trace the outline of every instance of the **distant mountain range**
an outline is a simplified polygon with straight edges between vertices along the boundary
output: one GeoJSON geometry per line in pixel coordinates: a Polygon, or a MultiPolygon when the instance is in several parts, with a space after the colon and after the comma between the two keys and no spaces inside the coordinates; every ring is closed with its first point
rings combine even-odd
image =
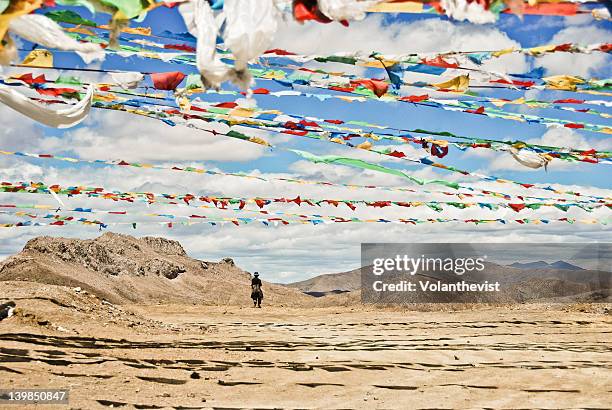
{"type": "Polygon", "coordinates": [[[516,262],[507,266],[513,267],[519,269],[551,269],[574,270],[585,270],[578,266],[569,263],[564,261],[557,261],[552,263],[548,263],[544,261],[538,261],[534,262],[522,263],[516,262]]]}
{"type": "MultiPolygon", "coordinates": [[[[464,303],[484,302],[497,303],[522,303],[532,301],[603,302],[612,300],[612,273],[603,271],[588,270],[564,261],[549,263],[541,261],[526,263],[514,263],[510,265],[503,265],[485,262],[485,273],[473,272],[463,275],[460,279],[476,283],[499,282],[502,290],[498,293],[474,292],[470,294],[450,294],[433,292],[397,294],[397,299],[392,302],[429,303],[435,302],[464,303]]],[[[361,269],[346,272],[319,275],[303,281],[286,284],[318,299],[334,298],[338,301],[347,300],[353,303],[358,303],[362,295],[361,269]]],[[[457,278],[455,274],[450,275],[445,272],[426,274],[419,272],[416,277],[423,280],[441,280],[445,282],[456,282],[457,278]]]]}
{"type": "Polygon", "coordinates": [[[346,272],[319,275],[307,280],[287,284],[287,286],[298,289],[303,292],[316,297],[331,293],[341,293],[349,291],[355,291],[361,289],[361,268],[359,268],[354,270],[346,272]]]}
{"type": "MultiPolygon", "coordinates": [[[[236,266],[231,258],[226,258],[217,263],[190,258],[178,242],[162,238],[145,237],[135,238],[128,235],[106,233],[97,238],[84,240],[53,237],[39,237],[29,240],[21,252],[0,262],[0,290],[5,282],[35,282],[39,284],[79,288],[115,304],[130,303],[146,304],[171,303],[250,306],[250,274],[236,266]]],[[[541,262],[515,263],[509,266],[485,262],[485,270],[462,275],[460,280],[474,283],[499,282],[503,289],[495,294],[483,292],[438,292],[398,293],[391,299],[380,303],[472,303],[476,302],[509,303],[562,300],[575,302],[612,301],[612,272],[587,270],[563,261],[551,263],[541,262]]],[[[362,294],[361,268],[346,272],[320,275],[304,281],[283,285],[264,282],[265,303],[286,306],[349,306],[361,303],[362,298],[378,303],[369,286],[364,287],[369,293],[362,294]]],[[[457,282],[458,276],[452,271],[436,272],[416,272],[417,279],[427,281],[457,282]]]]}

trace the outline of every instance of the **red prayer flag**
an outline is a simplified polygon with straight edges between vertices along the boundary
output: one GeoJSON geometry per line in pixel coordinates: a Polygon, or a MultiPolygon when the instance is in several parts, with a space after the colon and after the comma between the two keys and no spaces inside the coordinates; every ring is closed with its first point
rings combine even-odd
{"type": "Polygon", "coordinates": [[[43,84],[47,82],[46,78],[45,78],[44,74],[42,74],[36,77],[33,77],[31,73],[27,73],[17,77],[14,77],[24,82],[29,85],[36,84],[43,84]]]}
{"type": "Polygon", "coordinates": [[[524,209],[526,205],[521,203],[519,204],[509,204],[507,205],[515,211],[518,212],[523,209],[524,209]]]}
{"type": "Polygon", "coordinates": [[[195,52],[196,48],[193,47],[185,44],[165,44],[163,49],[172,49],[190,52],[195,52]]]}
{"type": "Polygon", "coordinates": [[[555,100],[553,103],[562,103],[577,104],[581,104],[585,102],[584,100],[581,100],[570,98],[566,99],[555,100]]]}
{"type": "Polygon", "coordinates": [[[362,79],[353,82],[360,85],[361,85],[372,91],[376,96],[380,98],[382,96],[387,92],[388,88],[388,83],[382,80],[374,79],[362,79]]]}
{"type": "Polygon", "coordinates": [[[282,131],[282,133],[290,134],[292,135],[303,136],[307,135],[308,132],[304,130],[289,130],[291,129],[282,131]]]}
{"type": "Polygon", "coordinates": [[[474,110],[468,109],[464,111],[468,113],[484,115],[485,111],[485,107],[484,106],[480,106],[478,109],[474,110]]]}
{"type": "Polygon", "coordinates": [[[406,154],[400,151],[395,150],[387,154],[389,155],[398,158],[402,158],[406,156],[406,154]]]}
{"type": "Polygon", "coordinates": [[[415,102],[419,102],[427,100],[429,98],[428,95],[419,95],[421,96],[416,95],[412,95],[410,96],[406,96],[399,98],[400,101],[415,102]]]}
{"type": "Polygon", "coordinates": [[[225,102],[214,105],[214,107],[223,108],[234,108],[238,106],[238,104],[234,102],[225,102]]]}
{"type": "Polygon", "coordinates": [[[150,75],[153,82],[155,88],[161,90],[175,90],[178,85],[182,82],[186,75],[181,72],[167,72],[165,73],[155,73],[150,75]]]}
{"type": "Polygon", "coordinates": [[[574,129],[579,129],[584,128],[584,126],[583,124],[569,123],[568,124],[564,124],[564,127],[574,129]]]}
{"type": "Polygon", "coordinates": [[[612,51],[612,43],[608,43],[606,44],[602,44],[599,48],[599,50],[606,53],[612,51]]]}
{"type": "Polygon", "coordinates": [[[450,63],[444,60],[441,56],[437,56],[437,57],[430,59],[423,59],[422,58],[421,63],[426,65],[447,68],[455,68],[459,67],[459,65],[455,63],[450,63]]]}
{"type": "Polygon", "coordinates": [[[536,84],[532,81],[524,81],[514,80],[510,81],[503,79],[499,79],[497,80],[491,80],[490,83],[510,84],[518,86],[526,87],[530,87],[536,84]]]}
{"type": "Polygon", "coordinates": [[[289,55],[294,55],[296,54],[282,49],[277,49],[277,48],[275,49],[268,50],[263,54],[274,54],[282,56],[289,55]]]}
{"type": "Polygon", "coordinates": [[[35,88],[36,92],[42,95],[54,96],[69,95],[74,95],[78,94],[78,90],[71,88],[35,88]]]}
{"type": "Polygon", "coordinates": [[[579,9],[579,3],[538,3],[534,5],[524,4],[523,14],[528,15],[532,14],[539,15],[571,16],[576,15],[579,9]]]}
{"type": "Polygon", "coordinates": [[[572,48],[572,44],[570,43],[564,43],[566,44],[561,44],[556,46],[554,49],[554,51],[558,51],[567,52],[571,50],[572,48]]]}
{"type": "Polygon", "coordinates": [[[316,122],[304,120],[302,120],[298,123],[301,125],[307,127],[318,127],[318,125],[316,122]]]}
{"type": "Polygon", "coordinates": [[[301,23],[308,20],[314,20],[321,23],[330,23],[332,20],[327,17],[319,10],[317,0],[293,0],[293,13],[295,20],[301,23]]]}
{"type": "Polygon", "coordinates": [[[334,86],[330,86],[329,89],[331,90],[343,92],[349,92],[349,93],[354,91],[354,88],[352,87],[344,87],[334,86]]]}

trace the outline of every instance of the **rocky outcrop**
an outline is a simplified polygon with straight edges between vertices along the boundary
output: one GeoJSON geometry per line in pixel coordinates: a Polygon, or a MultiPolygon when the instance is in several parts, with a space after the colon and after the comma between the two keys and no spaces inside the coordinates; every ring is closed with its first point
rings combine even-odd
{"type": "MultiPolygon", "coordinates": [[[[136,303],[141,304],[156,303],[186,303],[250,306],[250,274],[239,268],[230,257],[217,262],[200,261],[189,257],[179,242],[162,238],[147,237],[137,238],[127,235],[106,233],[97,238],[84,240],[55,237],[39,237],[28,241],[22,252],[0,262],[0,281],[22,281],[81,289],[113,303],[136,303]]],[[[302,305],[310,304],[313,298],[293,289],[283,286],[264,282],[265,304],[302,305]]]]}
{"type": "Polygon", "coordinates": [[[235,266],[235,263],[233,259],[228,257],[221,259],[221,263],[227,264],[227,265],[231,266],[235,266]]]}
{"type": "Polygon", "coordinates": [[[183,265],[172,260],[164,258],[164,256],[187,256],[179,242],[161,238],[147,237],[138,239],[125,235],[110,233],[106,233],[100,237],[92,240],[83,240],[62,238],[40,237],[30,240],[23,249],[27,252],[34,252],[48,256],[52,259],[78,264],[90,270],[112,276],[127,275],[145,276],[152,275],[162,276],[173,280],[186,270],[183,265]]]}
{"type": "Polygon", "coordinates": [[[163,276],[169,279],[174,279],[178,277],[182,273],[186,272],[185,266],[166,260],[157,258],[146,261],[143,265],[138,268],[138,272],[144,275],[154,275],[163,276]]]}
{"type": "Polygon", "coordinates": [[[186,252],[178,241],[172,240],[167,239],[159,237],[144,237],[139,240],[144,242],[148,247],[154,250],[159,253],[166,255],[170,255],[187,256],[186,252]]]}

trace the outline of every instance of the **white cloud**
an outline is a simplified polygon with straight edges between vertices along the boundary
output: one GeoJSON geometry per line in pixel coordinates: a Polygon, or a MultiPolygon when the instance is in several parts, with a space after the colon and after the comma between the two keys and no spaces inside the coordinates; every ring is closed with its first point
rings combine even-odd
{"type": "MultiPolygon", "coordinates": [[[[85,158],[104,158],[113,159],[119,155],[121,159],[129,161],[160,161],[169,160],[180,161],[203,160],[230,161],[248,161],[261,157],[265,152],[265,147],[222,136],[216,136],[204,131],[180,126],[171,127],[157,120],[118,112],[99,112],[95,111],[87,120],[84,127],[69,131],[60,139],[51,139],[43,142],[49,149],[62,150],[70,149],[85,158]]],[[[224,124],[210,123],[209,127],[218,131],[228,131],[224,124]]]]}
{"type": "MultiPolygon", "coordinates": [[[[552,224],[545,227],[541,225],[517,225],[504,226],[497,224],[475,226],[466,224],[433,224],[413,225],[375,224],[351,225],[340,224],[312,226],[291,226],[275,228],[266,228],[259,225],[250,225],[238,228],[230,224],[223,227],[196,226],[190,227],[140,226],[135,230],[125,227],[112,230],[138,236],[151,235],[163,236],[180,241],[191,256],[206,260],[218,260],[229,255],[242,267],[250,271],[259,271],[267,280],[280,281],[292,281],[301,280],[316,274],[338,272],[357,268],[360,263],[360,243],[379,238],[392,242],[420,241],[425,242],[453,242],[469,240],[475,242],[584,242],[596,240],[605,240],[609,232],[602,226],[577,224],[552,224]]],[[[3,252],[15,252],[30,238],[41,234],[88,238],[100,234],[95,228],[62,227],[41,229],[20,228],[6,231],[0,239],[3,244],[3,252]]],[[[532,215],[524,211],[515,218],[528,217],[532,215]]]]}
{"type": "MultiPolygon", "coordinates": [[[[383,16],[377,15],[358,22],[352,22],[348,29],[338,24],[328,24],[308,23],[301,25],[289,21],[277,34],[274,47],[283,48],[293,52],[307,54],[330,54],[340,52],[357,52],[368,54],[375,52],[386,54],[406,54],[416,52],[472,51],[501,49],[520,45],[495,27],[456,23],[437,19],[425,19],[407,23],[383,23],[383,16]]],[[[509,54],[485,63],[481,68],[488,70],[510,72],[523,72],[527,67],[524,56],[516,54],[509,54]]],[[[350,65],[333,66],[333,70],[347,71],[350,65]]]]}
{"type": "MultiPolygon", "coordinates": [[[[608,139],[597,138],[589,139],[585,138],[582,134],[564,127],[549,128],[544,134],[537,138],[525,139],[526,143],[564,148],[569,148],[581,150],[595,149],[599,151],[607,151],[612,150],[612,141],[608,139]]],[[[463,156],[465,158],[479,158],[486,159],[490,161],[486,172],[505,170],[538,173],[545,173],[544,168],[534,169],[522,165],[515,160],[509,152],[497,152],[490,150],[476,149],[467,151],[463,156]]],[[[591,167],[595,165],[553,159],[547,166],[549,171],[575,171],[582,167],[591,167]]]]}
{"type": "MultiPolygon", "coordinates": [[[[171,229],[161,224],[172,220],[143,216],[146,212],[169,213],[179,215],[202,214],[212,216],[232,216],[229,212],[173,206],[134,204],[79,197],[64,198],[67,208],[90,207],[103,210],[127,210],[130,216],[92,215],[106,222],[139,222],[137,231],[125,226],[111,226],[112,230],[139,236],[146,235],[166,236],[181,241],[192,256],[204,259],[216,260],[226,256],[232,257],[242,266],[250,270],[259,270],[267,279],[283,281],[299,280],[313,274],[347,270],[359,265],[359,244],[377,238],[400,242],[409,240],[430,241],[484,240],[556,241],[564,239],[579,241],[605,239],[605,229],[597,225],[555,225],[545,227],[513,224],[508,225],[426,224],[416,226],[370,223],[359,224],[303,225],[269,228],[257,223],[237,228],[230,224],[223,227],[196,225],[189,227],[177,225],[171,229]]],[[[132,191],[143,190],[168,193],[199,193],[213,195],[277,196],[311,198],[389,200],[457,200],[444,195],[418,194],[375,190],[330,189],[314,185],[276,182],[271,183],[232,177],[218,177],[169,171],[108,167],[57,168],[55,163],[45,162],[41,166],[29,164],[14,158],[4,158],[2,180],[44,181],[50,184],[100,186],[111,190],[132,191]]],[[[295,213],[352,216],[364,219],[383,216],[388,219],[454,217],[463,219],[480,218],[560,217],[565,216],[598,218],[602,216],[599,211],[589,215],[577,209],[564,214],[557,210],[547,209],[538,212],[524,211],[519,214],[507,210],[489,211],[473,208],[462,210],[450,208],[441,214],[425,207],[372,209],[359,207],[356,212],[343,207],[277,206],[268,209],[295,213]]],[[[340,166],[327,166],[298,161],[289,167],[290,172],[273,174],[251,171],[264,176],[290,177],[298,174],[306,178],[329,180],[345,183],[397,186],[419,188],[404,179],[383,174],[340,166]]],[[[99,234],[96,228],[72,226],[61,228],[19,228],[0,231],[3,256],[18,251],[28,239],[41,234],[88,238],[99,234]]],[[[51,196],[3,194],[3,202],[55,204],[51,196]]],[[[420,168],[411,172],[414,176],[431,179],[442,177],[446,179],[461,178],[456,174],[441,173],[431,168],[420,168]]],[[[514,193],[526,193],[513,186],[479,182],[478,187],[514,193]]],[[[99,147],[100,152],[92,151],[96,156],[109,157],[104,147],[99,147]]],[[[243,212],[240,216],[263,217],[255,213],[243,212]]],[[[15,221],[14,217],[2,216],[1,221],[15,221]]],[[[425,189],[440,190],[440,186],[428,185],[425,189]]],[[[117,135],[121,139],[131,138],[129,133],[117,135]]],[[[550,134],[542,137],[543,142],[555,137],[550,134]]],[[[490,202],[491,198],[477,198],[473,200],[490,202]]],[[[151,154],[146,152],[137,154],[148,158],[151,154]]],[[[36,145],[36,138],[27,143],[36,145]]],[[[565,137],[576,138],[571,132],[565,137]]],[[[175,144],[170,138],[167,145],[175,144]]],[[[533,191],[534,196],[542,191],[533,191]]]]}
{"type": "Polygon", "coordinates": [[[587,25],[593,22],[593,15],[589,13],[584,13],[586,14],[578,14],[573,16],[569,16],[565,17],[565,23],[569,26],[576,26],[587,25]]]}
{"type": "Polygon", "coordinates": [[[26,117],[1,104],[0,105],[0,118],[2,118],[2,125],[0,128],[0,149],[4,149],[23,150],[32,147],[43,136],[42,128],[38,126],[32,121],[26,117]]]}
{"type": "Polygon", "coordinates": [[[428,19],[405,23],[395,23],[387,24],[383,22],[383,16],[375,15],[362,21],[352,22],[349,29],[335,23],[327,25],[315,23],[298,24],[290,21],[279,31],[275,41],[275,47],[284,47],[288,50],[300,53],[333,53],[342,51],[367,53],[376,52],[391,54],[403,54],[413,52],[467,51],[480,49],[483,45],[497,45],[501,47],[517,44],[504,33],[492,27],[477,26],[469,24],[460,24],[437,19],[428,19]]]}
{"type": "MultiPolygon", "coordinates": [[[[214,261],[230,255],[245,269],[260,271],[267,280],[298,280],[314,274],[347,270],[359,266],[359,244],[377,239],[388,241],[487,241],[571,241],[606,240],[610,232],[598,225],[518,225],[424,224],[416,226],[378,223],[313,225],[294,225],[276,228],[253,224],[238,228],[229,223],[222,228],[204,225],[165,227],[144,222],[168,222],[168,219],[144,216],[146,212],[171,213],[184,216],[195,213],[213,216],[233,216],[235,213],[182,206],[134,204],[76,197],[62,198],[68,208],[83,206],[104,210],[127,210],[131,216],[93,215],[106,222],[139,222],[137,231],[125,226],[112,227],[113,230],[138,236],[151,235],[164,236],[181,241],[191,256],[214,261]]],[[[268,155],[264,147],[183,127],[171,127],[152,119],[114,112],[95,111],[82,127],[59,134],[43,135],[44,129],[5,108],[0,108],[3,124],[0,134],[2,148],[56,153],[69,150],[84,158],[124,159],[130,161],[152,161],[206,167],[201,161],[249,161],[268,155]]],[[[331,189],[311,184],[269,183],[241,178],[203,175],[180,172],[114,167],[61,167],[55,162],[38,162],[36,166],[12,157],[2,160],[2,181],[44,181],[50,184],[100,186],[110,190],[242,196],[277,196],[311,198],[421,201],[434,199],[451,201],[457,198],[441,194],[411,193],[375,190],[331,189]]],[[[314,23],[300,27],[292,23],[280,32],[275,46],[302,53],[330,53],[340,51],[353,51],[393,53],[491,49],[513,46],[518,44],[496,28],[451,23],[433,18],[406,24],[382,24],[382,16],[376,16],[351,24],[351,30],[336,24],[325,25],[314,23]]],[[[358,208],[354,212],[346,207],[296,205],[284,206],[274,205],[269,210],[308,214],[355,216],[364,219],[383,216],[390,219],[452,217],[463,218],[514,218],[539,216],[551,218],[567,216],[596,218],[607,214],[597,211],[589,215],[580,210],[571,210],[566,214],[554,209],[516,213],[506,210],[488,211],[477,208],[462,210],[451,208],[440,214],[426,207],[410,208],[358,208]]],[[[288,166],[287,172],[265,173],[244,165],[244,171],[270,177],[301,177],[340,183],[418,188],[415,184],[399,177],[341,166],[328,166],[299,160],[288,166]]],[[[61,228],[21,228],[0,230],[0,258],[18,251],[28,239],[41,234],[87,238],[98,236],[98,229],[79,226],[61,228]]],[[[445,173],[430,167],[414,168],[408,163],[393,161],[416,177],[430,179],[467,180],[458,174],[445,173]]],[[[525,62],[522,56],[508,56],[487,64],[486,69],[514,72],[524,71],[525,62]]],[[[1,194],[4,202],[56,204],[49,195],[1,194]]],[[[326,152],[347,154],[372,161],[388,160],[375,154],[328,145],[326,152]]],[[[559,139],[583,146],[579,134],[554,135],[550,132],[541,137],[542,144],[559,139]]],[[[526,192],[514,186],[478,182],[478,187],[520,194],[526,192]]],[[[572,189],[609,195],[607,191],[568,186],[572,189]]],[[[413,156],[423,156],[424,152],[405,147],[413,156]]],[[[272,141],[287,141],[289,137],[272,136],[272,141]]],[[[442,190],[440,186],[426,185],[425,190],[442,190]]],[[[493,202],[491,198],[476,197],[474,201],[493,202]]],[[[15,217],[1,216],[0,221],[15,221],[15,217]]],[[[258,216],[245,211],[241,216],[258,216]]],[[[341,71],[351,67],[343,65],[341,71]]]]}
{"type": "Polygon", "coordinates": [[[587,139],[581,134],[568,128],[558,128],[550,128],[539,138],[528,139],[526,142],[533,144],[561,147],[569,147],[582,150],[588,150],[593,148],[600,151],[612,150],[612,140],[609,138],[599,138],[587,139]]]}
{"type": "MultiPolygon", "coordinates": [[[[544,55],[538,59],[538,63],[546,69],[548,75],[556,75],[567,74],[588,77],[595,71],[610,65],[611,59],[606,53],[594,52],[590,54],[572,53],[561,52],[544,55]]],[[[612,35],[612,31],[593,26],[585,25],[583,26],[570,26],[558,32],[549,42],[551,44],[560,44],[569,43],[588,44],[604,42],[608,42],[612,35]]]]}

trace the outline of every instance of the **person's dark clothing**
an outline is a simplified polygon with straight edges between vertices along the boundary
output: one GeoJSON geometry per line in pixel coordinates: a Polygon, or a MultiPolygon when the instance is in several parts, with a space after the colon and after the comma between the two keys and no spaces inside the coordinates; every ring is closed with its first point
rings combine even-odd
{"type": "Polygon", "coordinates": [[[258,277],[254,277],[251,282],[252,290],[251,297],[256,305],[260,307],[262,299],[263,299],[263,291],[261,290],[262,282],[258,277]]]}
{"type": "Polygon", "coordinates": [[[9,302],[2,304],[0,304],[0,321],[7,318],[11,309],[14,309],[16,305],[13,301],[9,301],[9,302]]]}

